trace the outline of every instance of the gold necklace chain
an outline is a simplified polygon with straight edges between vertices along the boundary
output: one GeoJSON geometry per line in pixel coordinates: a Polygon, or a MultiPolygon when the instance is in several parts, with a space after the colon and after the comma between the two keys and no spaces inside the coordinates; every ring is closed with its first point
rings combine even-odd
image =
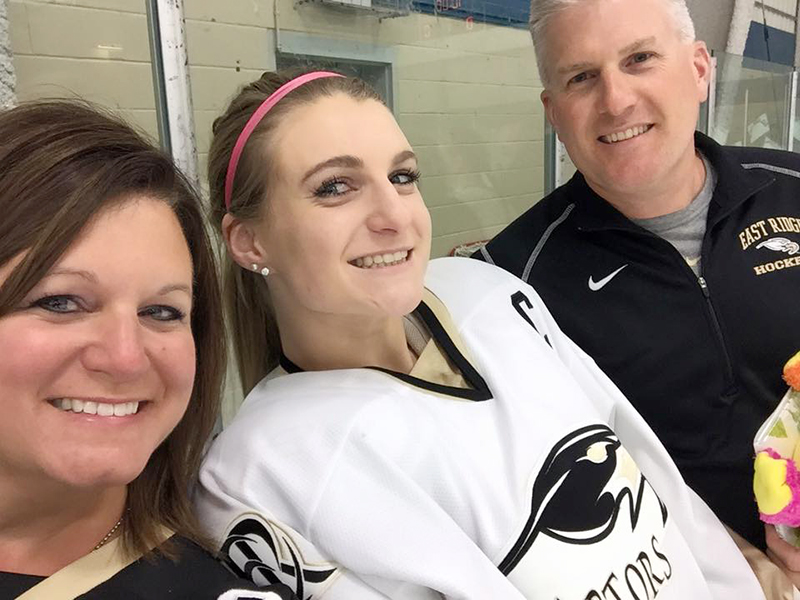
{"type": "Polygon", "coordinates": [[[100,542],[94,547],[93,551],[97,550],[106,544],[121,525],[124,518],[124,513],[117,522],[100,542]]]}

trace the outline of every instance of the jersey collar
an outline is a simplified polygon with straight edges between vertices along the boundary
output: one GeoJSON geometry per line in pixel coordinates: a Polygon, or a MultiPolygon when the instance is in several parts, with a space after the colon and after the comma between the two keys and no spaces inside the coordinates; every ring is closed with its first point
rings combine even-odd
{"type": "MultiPolygon", "coordinates": [[[[468,351],[456,329],[445,306],[433,293],[425,289],[423,299],[414,312],[423,322],[430,332],[431,336],[447,358],[461,373],[470,388],[464,388],[441,384],[407,374],[376,366],[365,366],[365,368],[382,372],[408,385],[453,398],[475,401],[484,401],[492,398],[492,394],[485,380],[473,365],[468,356],[468,351]]],[[[281,352],[280,365],[288,374],[303,372],[304,370],[289,359],[281,352]]]]}

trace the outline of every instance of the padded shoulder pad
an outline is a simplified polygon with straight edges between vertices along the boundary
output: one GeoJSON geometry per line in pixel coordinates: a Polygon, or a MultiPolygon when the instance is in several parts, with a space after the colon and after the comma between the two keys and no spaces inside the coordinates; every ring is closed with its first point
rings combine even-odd
{"type": "MultiPolygon", "coordinates": [[[[291,528],[256,513],[245,513],[236,518],[227,530],[220,552],[221,557],[238,576],[251,581],[260,587],[281,583],[289,587],[300,600],[311,597],[320,598],[340,573],[337,565],[324,559],[311,543],[291,528]]],[[[244,600],[248,596],[244,596],[239,599],[244,600]]]]}

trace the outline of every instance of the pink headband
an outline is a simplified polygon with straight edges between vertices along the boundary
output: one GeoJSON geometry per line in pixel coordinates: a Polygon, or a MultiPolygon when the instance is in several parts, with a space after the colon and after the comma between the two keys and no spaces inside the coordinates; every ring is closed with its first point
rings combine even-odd
{"type": "Polygon", "coordinates": [[[297,77],[284,84],[267,98],[252,115],[238,137],[229,161],[226,175],[224,196],[226,208],[230,208],[232,196],[233,184],[238,163],[244,148],[249,138],[259,123],[272,108],[289,93],[307,83],[317,79],[332,77],[345,77],[338,73],[323,71],[315,71],[297,77]]]}

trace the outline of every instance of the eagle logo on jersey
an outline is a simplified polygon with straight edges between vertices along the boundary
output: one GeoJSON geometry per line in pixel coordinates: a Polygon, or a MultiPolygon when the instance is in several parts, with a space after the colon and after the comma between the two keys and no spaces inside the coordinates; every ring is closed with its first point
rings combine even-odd
{"type": "Polygon", "coordinates": [[[656,581],[663,583],[672,576],[671,565],[660,548],[659,543],[668,519],[668,511],[612,430],[605,425],[599,424],[581,428],[560,440],[548,455],[535,478],[532,491],[530,515],[514,545],[498,567],[508,577],[517,569],[513,578],[523,590],[530,577],[537,577],[538,553],[557,553],[565,558],[575,557],[579,547],[608,562],[612,570],[617,553],[625,551],[628,545],[634,544],[645,567],[641,568],[652,584],[656,581]],[[642,520],[647,524],[641,531],[637,531],[642,520]],[[662,571],[655,571],[654,564],[663,566],[662,571]],[[602,542],[612,537],[606,545],[602,542]]]}
{"type": "Polygon", "coordinates": [[[287,529],[272,521],[266,520],[256,514],[245,514],[236,519],[230,528],[220,551],[223,558],[238,576],[252,581],[260,586],[282,583],[290,587],[300,600],[308,600],[319,595],[333,580],[337,570],[333,564],[308,564],[301,551],[296,545],[287,529]]]}
{"type": "MultiPolygon", "coordinates": [[[[573,544],[592,544],[602,541],[612,532],[623,507],[629,508],[631,530],[636,528],[645,492],[649,485],[630,456],[622,447],[616,435],[606,425],[592,425],[579,430],[562,439],[550,453],[533,486],[531,513],[523,531],[515,546],[500,566],[505,575],[509,573],[541,534],[560,541],[573,544]],[[610,486],[612,479],[623,480],[623,486],[610,486]]],[[[667,521],[667,508],[659,499],[663,523],[667,521]]]]}
{"type": "Polygon", "coordinates": [[[776,252],[783,252],[789,255],[794,255],[800,253],[800,244],[783,237],[775,237],[767,240],[757,245],[756,248],[760,249],[765,247],[776,252]]]}

